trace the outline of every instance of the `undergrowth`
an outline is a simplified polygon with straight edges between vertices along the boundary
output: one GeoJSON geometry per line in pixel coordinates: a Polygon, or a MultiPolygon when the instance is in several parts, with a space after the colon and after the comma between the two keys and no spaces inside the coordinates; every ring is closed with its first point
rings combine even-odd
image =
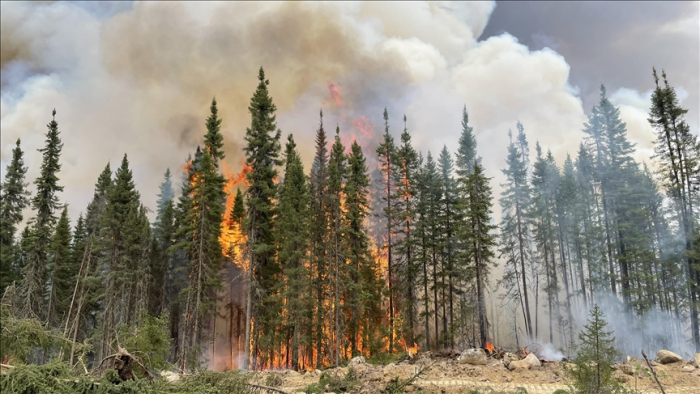
{"type": "Polygon", "coordinates": [[[100,378],[88,375],[77,376],[73,374],[71,366],[65,362],[57,361],[52,361],[43,365],[17,365],[0,376],[0,391],[4,394],[43,394],[47,393],[56,394],[251,394],[246,385],[248,378],[239,371],[218,372],[210,371],[203,371],[199,373],[184,376],[180,382],[168,382],[162,379],[151,381],[144,379],[120,381],[115,370],[111,369],[105,371],[104,375],[100,378]]]}

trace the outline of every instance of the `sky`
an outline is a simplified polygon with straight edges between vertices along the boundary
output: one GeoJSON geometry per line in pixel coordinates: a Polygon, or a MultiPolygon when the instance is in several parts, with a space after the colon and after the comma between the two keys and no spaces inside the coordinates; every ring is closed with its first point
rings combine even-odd
{"type": "Polygon", "coordinates": [[[454,154],[461,129],[461,109],[466,106],[496,198],[500,193],[509,132],[521,120],[533,149],[536,140],[560,162],[577,150],[586,116],[598,99],[600,83],[604,83],[613,103],[619,106],[631,140],[637,144],[637,159],[649,162],[655,137],[646,120],[653,83],[651,67],[664,68],[688,112],[687,119],[694,133],[699,133],[700,13],[699,2],[484,2],[326,3],[239,2],[199,3],[173,2],[0,2],[0,132],[0,155],[3,178],[16,138],[21,138],[30,183],[38,176],[45,131],[54,108],[64,144],[60,182],[66,188],[58,197],[68,205],[73,223],[90,201],[98,175],[109,161],[114,169],[127,153],[143,203],[154,210],[158,186],[167,167],[178,175],[187,157],[202,142],[209,105],[215,95],[223,122],[227,173],[241,170],[243,136],[250,121],[247,106],[257,83],[258,69],[263,65],[278,112],[278,126],[284,135],[293,133],[308,171],[321,108],[328,133],[338,126],[344,143],[356,140],[364,147],[371,171],[376,167],[374,150],[383,130],[382,110],[387,107],[391,132],[397,140],[405,124],[420,152],[437,156],[444,145],[454,154]]]}

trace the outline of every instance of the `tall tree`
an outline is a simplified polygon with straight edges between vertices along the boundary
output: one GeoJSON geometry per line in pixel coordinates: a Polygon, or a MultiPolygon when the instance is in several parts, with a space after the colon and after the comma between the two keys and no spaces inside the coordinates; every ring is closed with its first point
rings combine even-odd
{"type": "Polygon", "coordinates": [[[369,239],[365,225],[370,209],[368,196],[370,183],[365,157],[359,144],[355,140],[351,146],[351,151],[347,158],[348,165],[347,172],[347,179],[344,189],[346,198],[344,215],[345,253],[349,268],[351,280],[347,290],[351,316],[348,336],[350,336],[351,356],[359,355],[362,350],[359,345],[361,332],[365,332],[365,337],[362,341],[365,349],[373,329],[372,323],[377,312],[376,306],[381,303],[380,294],[380,285],[377,280],[376,268],[369,257],[369,239]]]}
{"type": "Polygon", "coordinates": [[[59,161],[63,145],[55,118],[56,112],[54,108],[51,122],[47,125],[46,144],[44,148],[39,150],[42,154],[42,163],[39,177],[35,180],[36,194],[32,200],[32,208],[36,211],[36,215],[31,221],[31,240],[28,245],[27,260],[23,270],[22,295],[22,307],[24,316],[35,317],[46,317],[45,295],[46,267],[48,260],[48,247],[50,243],[56,221],[55,212],[59,205],[57,193],[63,191],[63,187],[58,184],[58,173],[62,167],[59,161]]]}
{"type": "Polygon", "coordinates": [[[77,270],[72,257],[71,250],[71,242],[72,238],[67,206],[65,206],[58,221],[49,248],[49,263],[47,267],[49,292],[48,296],[47,319],[47,323],[52,326],[56,325],[67,311],[70,301],[70,295],[77,270]]]}
{"type": "Polygon", "coordinates": [[[306,298],[311,287],[307,280],[308,276],[306,264],[309,226],[309,203],[310,199],[307,181],[302,163],[293,138],[290,133],[287,140],[285,151],[285,168],[284,181],[280,188],[278,232],[278,256],[285,280],[284,288],[281,295],[286,307],[287,346],[291,346],[291,365],[293,369],[300,370],[299,360],[300,350],[303,339],[305,319],[307,315],[306,307],[308,304],[306,298]]]}
{"type": "Polygon", "coordinates": [[[219,239],[224,211],[225,195],[223,188],[225,181],[222,175],[218,173],[208,149],[204,149],[189,180],[189,187],[184,191],[191,197],[183,226],[178,229],[178,234],[187,234],[187,240],[177,245],[187,252],[188,258],[188,285],[182,292],[185,300],[184,311],[184,329],[180,334],[182,365],[183,370],[196,368],[202,351],[203,333],[204,325],[215,309],[216,297],[216,290],[220,287],[223,256],[219,239]]]}
{"type": "Polygon", "coordinates": [[[19,280],[19,262],[15,260],[15,235],[19,224],[23,219],[22,211],[29,203],[29,193],[26,189],[25,176],[28,168],[24,165],[23,152],[20,146],[20,139],[17,139],[15,147],[12,151],[12,160],[6,169],[4,181],[0,187],[0,295],[4,293],[6,287],[15,281],[19,280]]]}
{"type": "MultiPolygon", "coordinates": [[[[275,277],[279,272],[279,267],[274,257],[275,253],[273,231],[274,203],[277,193],[277,186],[274,182],[278,172],[274,167],[283,164],[279,158],[281,149],[280,140],[281,132],[276,125],[276,108],[268,91],[269,81],[265,79],[264,71],[261,66],[258,77],[259,83],[248,108],[251,115],[251,126],[246,129],[245,139],[247,144],[244,150],[246,154],[246,165],[252,169],[246,176],[249,187],[247,191],[248,216],[247,220],[248,248],[250,255],[248,290],[248,304],[252,302],[253,287],[258,288],[265,295],[274,285],[275,277]]],[[[250,322],[252,317],[251,308],[247,305],[246,338],[245,344],[246,358],[243,368],[247,368],[250,357],[250,322]]],[[[255,312],[256,320],[262,324],[256,324],[256,332],[266,323],[264,313],[271,310],[264,302],[255,312]]],[[[253,368],[255,368],[255,358],[253,358],[253,368]]]]}
{"type": "Polygon", "coordinates": [[[440,218],[441,236],[440,234],[443,265],[442,283],[443,303],[443,330],[446,336],[443,343],[443,347],[454,346],[453,323],[453,316],[454,310],[453,301],[454,285],[456,269],[455,264],[454,257],[456,246],[455,238],[458,221],[455,217],[457,201],[457,186],[455,180],[452,175],[454,166],[452,158],[446,146],[444,146],[438,159],[438,164],[441,180],[440,218]],[[448,328],[448,314],[450,323],[448,328]],[[449,312],[447,309],[447,304],[449,304],[449,312]]]}
{"type": "MultiPolygon", "coordinates": [[[[340,130],[337,125],[334,143],[331,148],[328,167],[328,200],[327,211],[328,215],[329,233],[328,241],[329,260],[332,264],[329,271],[330,283],[330,302],[332,315],[331,338],[333,343],[330,347],[330,360],[338,366],[340,359],[339,352],[341,348],[341,337],[344,337],[340,327],[345,323],[341,303],[343,303],[342,294],[345,289],[344,284],[357,278],[348,275],[342,241],[343,237],[343,201],[345,197],[343,188],[347,175],[347,159],[345,155],[345,148],[342,143],[339,134],[340,130]]],[[[357,331],[357,321],[350,321],[350,332],[357,331]]],[[[356,317],[350,312],[352,317],[356,317]]]]}
{"type": "Polygon", "coordinates": [[[383,209],[386,222],[387,235],[388,267],[388,286],[389,308],[389,351],[393,353],[394,345],[394,337],[395,329],[394,324],[396,309],[393,281],[393,250],[392,234],[395,229],[393,204],[395,197],[395,186],[393,182],[396,165],[395,159],[396,149],[393,136],[389,133],[388,114],[386,107],[383,112],[384,126],[385,129],[382,141],[376,151],[380,165],[381,177],[379,184],[383,187],[381,200],[386,205],[383,209]]]}
{"type": "Polygon", "coordinates": [[[652,105],[650,110],[649,123],[657,130],[657,140],[655,148],[656,157],[660,159],[660,173],[667,193],[674,203],[679,217],[679,227],[685,246],[685,261],[688,267],[687,272],[689,285],[691,330],[696,350],[700,351],[700,324],[698,315],[700,292],[700,271],[697,267],[698,261],[698,252],[693,250],[693,240],[696,236],[697,214],[697,204],[698,193],[697,182],[697,175],[700,170],[700,157],[698,153],[697,137],[691,133],[684,117],[688,110],[679,105],[675,89],[669,85],[665,72],[662,70],[664,85],[660,85],[655,67],[653,73],[656,87],[652,96],[652,105]]]}
{"type": "Polygon", "coordinates": [[[484,295],[486,288],[486,282],[495,253],[496,240],[494,232],[496,226],[491,224],[492,204],[492,196],[488,178],[485,176],[483,168],[476,160],[474,166],[474,171],[467,179],[467,183],[463,186],[468,193],[468,200],[462,202],[466,205],[465,223],[461,237],[466,246],[468,255],[473,263],[473,268],[475,272],[477,292],[477,306],[481,347],[484,347],[489,339],[488,334],[488,325],[484,295]]]}
{"type": "Polygon", "coordinates": [[[328,277],[330,268],[327,256],[329,255],[328,244],[329,199],[328,188],[329,179],[328,166],[329,159],[328,154],[327,138],[323,123],[323,112],[320,111],[319,127],[316,133],[316,150],[309,178],[311,199],[310,204],[310,237],[311,267],[314,284],[314,303],[308,306],[309,317],[313,322],[312,338],[313,346],[309,346],[308,353],[310,364],[315,365],[321,365],[322,347],[324,336],[322,325],[326,314],[324,302],[328,291],[328,277]],[[313,352],[312,347],[316,352],[316,359],[311,359],[313,352]]]}
{"type": "Polygon", "coordinates": [[[401,143],[396,152],[396,159],[397,169],[395,173],[396,196],[394,216],[393,220],[397,223],[396,233],[401,237],[394,243],[400,260],[397,269],[398,279],[405,293],[402,309],[406,311],[407,317],[402,332],[405,342],[411,347],[415,341],[414,334],[417,310],[416,281],[418,276],[415,252],[415,214],[416,176],[419,169],[418,155],[411,142],[411,136],[407,129],[406,123],[407,119],[404,114],[404,129],[401,135],[401,143]]]}
{"type": "MultiPolygon", "coordinates": [[[[527,270],[526,265],[530,266],[530,252],[529,225],[531,198],[531,192],[528,182],[526,164],[519,149],[513,141],[509,131],[511,139],[508,149],[508,155],[506,160],[507,168],[502,170],[506,178],[506,182],[502,184],[503,190],[500,201],[502,211],[501,234],[513,241],[501,251],[510,264],[506,268],[506,272],[512,272],[512,280],[508,283],[509,289],[516,289],[523,314],[523,318],[527,332],[530,338],[534,338],[530,302],[528,295],[527,270]]],[[[522,133],[522,125],[518,121],[518,128],[522,133]]]]}

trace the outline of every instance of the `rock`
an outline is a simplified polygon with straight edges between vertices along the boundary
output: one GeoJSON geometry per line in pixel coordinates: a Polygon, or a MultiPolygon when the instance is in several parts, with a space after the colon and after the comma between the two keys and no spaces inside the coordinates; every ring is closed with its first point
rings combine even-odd
{"type": "Polygon", "coordinates": [[[683,360],[683,358],[679,355],[674,353],[667,350],[660,350],[657,354],[656,360],[660,363],[662,364],[666,364],[678,362],[683,360]]]}
{"type": "Polygon", "coordinates": [[[480,349],[469,349],[465,351],[459,356],[458,361],[463,364],[480,365],[486,365],[488,361],[486,354],[484,350],[479,348],[480,349]]]}
{"type": "Polygon", "coordinates": [[[541,363],[537,357],[534,353],[529,353],[523,361],[527,361],[532,367],[537,367],[541,366],[541,363]]]}
{"type": "Polygon", "coordinates": [[[694,357],[694,365],[698,368],[700,368],[700,353],[696,353],[694,357]]]}
{"type": "Polygon", "coordinates": [[[696,369],[691,365],[687,365],[682,368],[683,373],[684,372],[688,372],[689,373],[694,371],[696,369]]]}
{"type": "Polygon", "coordinates": [[[511,362],[514,361],[520,360],[520,357],[512,353],[506,353],[503,358],[503,363],[507,368],[511,362]]]}
{"type": "Polygon", "coordinates": [[[514,371],[529,370],[532,366],[528,361],[524,360],[516,360],[518,361],[513,361],[510,363],[508,368],[510,371],[514,371]]]}
{"type": "Polygon", "coordinates": [[[348,367],[354,368],[355,367],[366,364],[366,361],[364,357],[363,356],[359,356],[351,359],[348,364],[348,367]]]}
{"type": "Polygon", "coordinates": [[[319,376],[323,373],[318,369],[315,369],[311,374],[314,376],[319,376]]]}

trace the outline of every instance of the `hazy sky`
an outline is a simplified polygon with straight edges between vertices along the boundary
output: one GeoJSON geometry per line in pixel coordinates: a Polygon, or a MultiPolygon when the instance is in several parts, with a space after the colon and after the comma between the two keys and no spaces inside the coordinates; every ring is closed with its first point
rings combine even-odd
{"type": "Polygon", "coordinates": [[[115,167],[127,152],[143,202],[153,209],[162,174],[169,167],[177,172],[202,139],[209,103],[215,95],[222,115],[229,171],[238,172],[242,157],[241,146],[248,121],[247,104],[255,88],[258,67],[264,66],[270,81],[270,91],[278,107],[278,125],[284,134],[293,133],[309,170],[319,109],[323,108],[328,132],[339,125],[344,141],[359,140],[370,159],[382,130],[382,109],[388,107],[392,134],[397,137],[403,128],[402,115],[408,116],[408,127],[418,148],[436,156],[444,144],[454,153],[460,131],[461,109],[466,104],[486,168],[498,197],[509,131],[521,120],[531,142],[552,150],[559,162],[577,149],[584,120],[597,100],[599,85],[604,82],[614,103],[619,105],[631,139],[639,145],[638,159],[648,160],[654,138],[646,121],[653,81],[651,67],[664,68],[688,112],[692,132],[698,133],[700,31],[698,2],[597,2],[273,3],[231,2],[218,3],[107,3],[1,2],[1,155],[3,176],[15,140],[21,137],[31,182],[38,174],[41,148],[52,108],[56,108],[64,149],[60,178],[73,222],[89,202],[98,175],[108,160],[115,167]]]}

